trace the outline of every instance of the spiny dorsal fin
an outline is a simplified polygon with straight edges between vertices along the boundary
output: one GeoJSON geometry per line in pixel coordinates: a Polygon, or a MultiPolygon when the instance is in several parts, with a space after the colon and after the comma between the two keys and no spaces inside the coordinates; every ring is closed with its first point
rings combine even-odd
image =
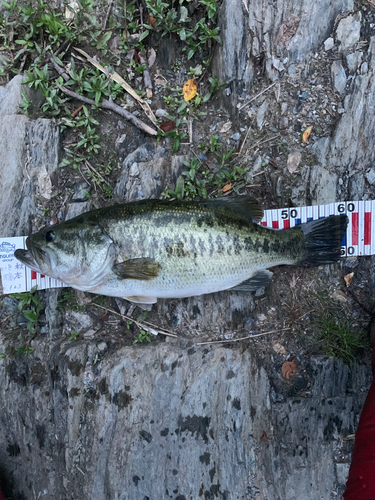
{"type": "Polygon", "coordinates": [[[134,259],[131,259],[118,263],[113,266],[113,272],[121,279],[127,279],[142,280],[149,281],[158,276],[159,270],[161,266],[153,260],[148,258],[138,258],[134,259]]]}
{"type": "Polygon", "coordinates": [[[262,271],[258,271],[255,275],[232,288],[229,290],[242,291],[255,291],[260,288],[264,288],[270,284],[273,276],[273,272],[266,270],[262,271]]]}
{"type": "Polygon", "coordinates": [[[264,212],[255,199],[245,196],[236,196],[232,197],[223,197],[214,199],[206,200],[201,203],[207,206],[222,206],[230,209],[251,221],[259,221],[263,218],[264,212]]]}

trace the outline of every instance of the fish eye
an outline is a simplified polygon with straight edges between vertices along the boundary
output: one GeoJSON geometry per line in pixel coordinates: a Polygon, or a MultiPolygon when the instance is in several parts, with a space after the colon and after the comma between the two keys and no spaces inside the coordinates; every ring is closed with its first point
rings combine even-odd
{"type": "Polygon", "coordinates": [[[55,232],[52,230],[51,230],[47,232],[45,237],[47,242],[50,242],[54,240],[55,238],[55,232]]]}

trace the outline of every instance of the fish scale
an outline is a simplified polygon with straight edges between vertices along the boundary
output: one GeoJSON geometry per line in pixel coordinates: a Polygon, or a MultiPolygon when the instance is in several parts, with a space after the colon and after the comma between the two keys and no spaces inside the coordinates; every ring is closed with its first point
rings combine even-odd
{"type": "Polygon", "coordinates": [[[100,223],[112,240],[124,242],[118,255],[120,260],[133,259],[141,255],[162,263],[159,276],[150,281],[133,280],[127,284],[125,293],[122,283],[114,277],[103,287],[94,288],[94,292],[113,296],[136,295],[170,298],[177,298],[214,292],[233,287],[249,278],[257,270],[281,264],[291,264],[296,262],[296,258],[279,252],[285,238],[284,234],[267,231],[248,221],[242,225],[242,219],[226,220],[224,228],[220,222],[215,220],[215,215],[212,210],[199,211],[193,206],[188,215],[177,210],[153,213],[149,218],[146,230],[144,220],[145,214],[119,222],[107,223],[104,216],[100,223]],[[258,247],[263,247],[263,242],[270,238],[275,241],[277,250],[270,249],[267,253],[247,249],[250,243],[245,240],[251,240],[253,248],[258,240],[258,247]],[[208,215],[213,216],[214,220],[203,220],[208,215]]]}

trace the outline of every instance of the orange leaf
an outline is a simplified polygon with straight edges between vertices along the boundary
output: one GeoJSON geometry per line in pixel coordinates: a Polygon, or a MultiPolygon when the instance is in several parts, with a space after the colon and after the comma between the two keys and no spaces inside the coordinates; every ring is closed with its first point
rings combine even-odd
{"type": "Polygon", "coordinates": [[[188,101],[195,97],[197,93],[198,88],[198,84],[195,79],[188,79],[190,80],[186,81],[183,87],[183,93],[185,101],[188,101]]]}
{"type": "Polygon", "coordinates": [[[224,193],[230,190],[232,187],[231,183],[227,184],[222,188],[223,193],[224,193]]]}
{"type": "Polygon", "coordinates": [[[302,143],[306,143],[313,129],[313,126],[309,126],[303,131],[301,135],[301,139],[302,143]]]}
{"type": "Polygon", "coordinates": [[[281,371],[283,378],[287,380],[291,377],[295,375],[297,370],[296,368],[297,364],[297,362],[296,358],[294,358],[290,361],[285,361],[282,366],[281,371]]]}
{"type": "Polygon", "coordinates": [[[169,120],[167,121],[165,121],[160,124],[160,129],[164,132],[168,132],[175,129],[176,127],[175,123],[173,121],[169,120]]]}
{"type": "Polygon", "coordinates": [[[149,15],[148,16],[148,24],[152,26],[152,28],[156,29],[156,19],[153,17],[149,15]]]}
{"type": "Polygon", "coordinates": [[[352,272],[344,276],[345,284],[346,282],[346,287],[349,287],[351,283],[354,276],[354,272],[352,272]]]}

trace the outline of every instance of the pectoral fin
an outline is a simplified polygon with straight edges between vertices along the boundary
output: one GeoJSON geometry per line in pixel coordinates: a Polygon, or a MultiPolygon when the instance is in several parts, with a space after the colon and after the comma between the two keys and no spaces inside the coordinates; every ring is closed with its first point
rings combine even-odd
{"type": "Polygon", "coordinates": [[[153,260],[148,258],[138,258],[136,259],[131,259],[115,264],[112,269],[115,274],[121,279],[129,279],[149,281],[158,276],[159,270],[161,266],[153,260]]]}
{"type": "Polygon", "coordinates": [[[266,270],[260,271],[250,278],[230,289],[230,290],[241,291],[255,291],[260,288],[264,288],[270,284],[273,276],[273,272],[266,270]]]}

